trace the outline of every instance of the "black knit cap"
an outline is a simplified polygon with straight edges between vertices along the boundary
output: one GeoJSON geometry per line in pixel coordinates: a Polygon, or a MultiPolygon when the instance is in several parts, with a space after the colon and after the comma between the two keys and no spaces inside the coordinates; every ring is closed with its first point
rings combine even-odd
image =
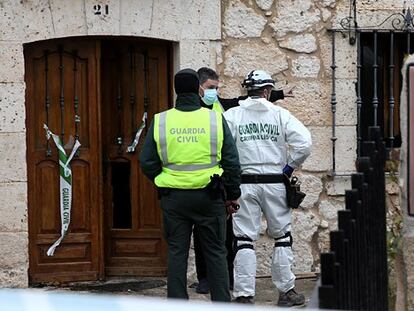
{"type": "Polygon", "coordinates": [[[175,74],[174,81],[174,85],[175,91],[177,95],[185,93],[192,93],[199,94],[199,78],[197,72],[192,69],[187,68],[187,69],[180,70],[180,71],[175,74]]]}

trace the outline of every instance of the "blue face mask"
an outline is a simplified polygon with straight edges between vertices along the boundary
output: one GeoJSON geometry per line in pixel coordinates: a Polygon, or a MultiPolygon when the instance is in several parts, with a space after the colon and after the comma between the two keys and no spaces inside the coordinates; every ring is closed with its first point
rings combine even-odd
{"type": "Polygon", "coordinates": [[[213,105],[213,103],[217,101],[217,90],[215,89],[205,89],[204,91],[204,95],[202,99],[203,99],[204,103],[209,106],[213,105]]]}

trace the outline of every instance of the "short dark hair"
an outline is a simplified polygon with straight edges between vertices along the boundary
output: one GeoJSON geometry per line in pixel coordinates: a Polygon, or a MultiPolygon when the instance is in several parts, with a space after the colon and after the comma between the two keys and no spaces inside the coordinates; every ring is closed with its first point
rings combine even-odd
{"type": "Polygon", "coordinates": [[[199,76],[200,84],[202,84],[209,79],[214,80],[219,80],[219,76],[218,75],[213,69],[206,67],[201,67],[197,72],[199,76]]]}
{"type": "Polygon", "coordinates": [[[246,93],[248,93],[248,96],[257,96],[261,97],[265,89],[268,89],[269,91],[274,87],[270,86],[266,85],[266,86],[256,89],[250,90],[246,93]]]}

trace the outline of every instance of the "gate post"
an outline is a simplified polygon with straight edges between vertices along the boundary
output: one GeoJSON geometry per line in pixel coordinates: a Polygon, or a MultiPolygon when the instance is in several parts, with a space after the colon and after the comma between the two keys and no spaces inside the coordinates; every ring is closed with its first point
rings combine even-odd
{"type": "Polygon", "coordinates": [[[414,278],[414,182],[414,56],[412,55],[407,58],[402,70],[403,80],[403,87],[401,95],[400,114],[401,130],[402,140],[400,166],[400,183],[401,187],[400,196],[400,203],[403,214],[403,228],[400,253],[401,253],[402,265],[399,275],[402,286],[397,289],[397,301],[405,305],[403,309],[408,310],[414,309],[414,283],[410,281],[414,278]]]}

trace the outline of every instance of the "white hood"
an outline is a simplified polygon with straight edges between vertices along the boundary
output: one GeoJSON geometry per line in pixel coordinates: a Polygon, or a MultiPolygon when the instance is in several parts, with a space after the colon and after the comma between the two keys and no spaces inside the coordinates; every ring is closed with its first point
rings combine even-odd
{"type": "Polygon", "coordinates": [[[272,109],[273,104],[268,101],[264,98],[253,98],[249,97],[245,100],[241,100],[239,101],[239,105],[244,108],[249,110],[264,111],[272,109]]]}
{"type": "Polygon", "coordinates": [[[305,126],[285,109],[275,105],[263,98],[248,98],[239,102],[240,106],[229,109],[224,114],[237,146],[243,174],[252,174],[281,173],[284,166],[287,164],[294,168],[299,167],[310,154],[311,142],[311,137],[310,133],[305,126]]]}

